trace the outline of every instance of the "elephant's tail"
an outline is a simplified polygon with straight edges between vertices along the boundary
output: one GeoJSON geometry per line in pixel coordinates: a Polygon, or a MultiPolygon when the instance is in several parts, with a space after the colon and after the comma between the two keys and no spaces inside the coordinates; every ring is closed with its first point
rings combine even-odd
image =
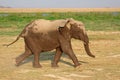
{"type": "Polygon", "coordinates": [[[15,40],[12,42],[8,44],[4,44],[3,46],[7,46],[7,47],[13,44],[18,41],[20,37],[21,37],[25,38],[23,37],[27,36],[28,32],[28,26],[29,26],[35,21],[30,22],[32,23],[27,24],[23,30],[19,35],[20,36],[17,36],[16,40],[15,40]]]}
{"type": "Polygon", "coordinates": [[[12,42],[8,44],[3,44],[3,46],[7,46],[7,47],[13,44],[17,41],[18,41],[21,36],[21,34],[16,38],[17,39],[12,42]]]}
{"type": "Polygon", "coordinates": [[[7,46],[7,47],[13,44],[19,40],[21,36],[22,37],[24,38],[25,37],[27,33],[25,29],[17,36],[17,37],[14,41],[8,44],[3,44],[3,46],[7,46]]]}
{"type": "Polygon", "coordinates": [[[21,36],[22,37],[24,38],[27,34],[28,30],[27,32],[26,29],[23,29],[23,30],[17,37],[14,41],[8,44],[3,44],[3,46],[7,46],[7,47],[13,44],[19,40],[21,36]]]}

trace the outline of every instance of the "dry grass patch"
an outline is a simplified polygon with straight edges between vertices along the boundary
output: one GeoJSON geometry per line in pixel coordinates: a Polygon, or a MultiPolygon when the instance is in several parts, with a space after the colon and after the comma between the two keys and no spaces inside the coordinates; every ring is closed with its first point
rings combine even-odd
{"type": "Polygon", "coordinates": [[[120,8],[0,8],[0,12],[7,12],[14,13],[12,12],[17,13],[22,12],[23,13],[27,12],[27,13],[31,12],[29,13],[34,12],[119,12],[120,10],[120,8]]]}

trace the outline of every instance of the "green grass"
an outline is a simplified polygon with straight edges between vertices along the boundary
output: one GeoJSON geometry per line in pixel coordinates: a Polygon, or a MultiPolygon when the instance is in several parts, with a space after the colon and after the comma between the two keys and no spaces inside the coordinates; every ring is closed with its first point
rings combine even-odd
{"type": "Polygon", "coordinates": [[[21,31],[19,28],[18,30],[14,30],[6,31],[0,31],[0,35],[4,35],[15,36],[21,33],[19,32],[21,31]]]}
{"type": "Polygon", "coordinates": [[[34,20],[37,19],[43,19],[54,20],[58,19],[73,18],[80,21],[84,22],[85,26],[87,30],[96,31],[120,31],[120,12],[71,12],[67,13],[69,12],[58,13],[52,12],[54,13],[0,13],[0,29],[11,28],[15,30],[14,32],[13,30],[9,32],[8,30],[8,32],[4,31],[0,31],[0,35],[16,35],[23,29],[25,25],[29,23],[29,22],[34,20]]]}

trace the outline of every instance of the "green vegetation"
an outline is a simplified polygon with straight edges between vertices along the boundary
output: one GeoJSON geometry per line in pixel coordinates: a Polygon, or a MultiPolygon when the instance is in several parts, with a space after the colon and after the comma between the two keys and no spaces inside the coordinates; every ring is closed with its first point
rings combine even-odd
{"type": "Polygon", "coordinates": [[[34,20],[37,19],[46,19],[53,20],[58,19],[73,18],[77,20],[79,20],[85,23],[85,26],[87,30],[96,31],[96,30],[99,31],[120,31],[120,12],[75,12],[57,13],[53,12],[55,13],[0,13],[0,35],[16,35],[23,29],[25,25],[29,23],[29,22],[34,20]],[[1,32],[1,29],[5,29],[6,28],[15,29],[10,31],[8,30],[9,31],[2,30],[1,32]]]}

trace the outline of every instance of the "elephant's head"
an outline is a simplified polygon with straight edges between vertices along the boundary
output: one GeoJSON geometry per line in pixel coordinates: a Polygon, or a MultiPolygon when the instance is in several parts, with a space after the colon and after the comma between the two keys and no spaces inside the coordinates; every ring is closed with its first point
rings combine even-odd
{"type": "Polygon", "coordinates": [[[92,55],[91,51],[90,53],[89,44],[89,39],[87,34],[85,30],[84,24],[82,22],[75,20],[71,18],[72,19],[67,19],[67,23],[65,24],[64,28],[67,28],[71,36],[71,38],[79,39],[79,40],[83,41],[85,50],[89,56],[94,57],[96,56],[92,55]]]}

